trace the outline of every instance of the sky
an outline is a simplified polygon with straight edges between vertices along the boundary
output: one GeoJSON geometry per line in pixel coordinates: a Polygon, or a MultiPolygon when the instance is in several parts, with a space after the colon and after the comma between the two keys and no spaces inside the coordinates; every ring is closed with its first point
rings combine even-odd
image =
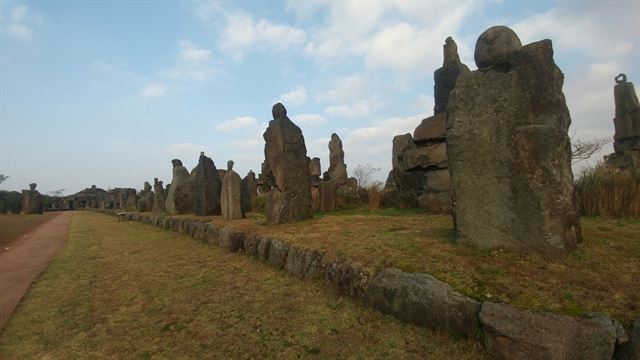
{"type": "MultiPolygon", "coordinates": [[[[380,168],[375,179],[384,181],[391,167],[392,136],[410,132],[433,111],[433,72],[442,65],[442,46],[449,35],[457,42],[462,62],[474,71],[473,51],[477,37],[490,26],[505,25],[515,30],[524,44],[548,38],[553,41],[555,61],[565,75],[564,91],[572,119],[571,135],[582,140],[613,136],[614,101],[613,96],[614,76],[623,71],[629,80],[640,85],[640,1],[532,2],[339,1],[223,2],[157,1],[0,1],[0,173],[10,177],[0,185],[0,190],[21,190],[36,182],[41,193],[62,189],[68,195],[95,184],[100,188],[131,187],[138,189],[156,176],[166,184],[171,182],[171,159],[179,158],[190,171],[196,164],[201,150],[212,157],[218,168],[225,168],[227,160],[235,160],[235,169],[242,177],[250,170],[258,173],[265,154],[262,135],[271,119],[272,104],[282,101],[292,121],[303,130],[308,156],[321,158],[323,172],[328,168],[328,141],[334,131],[342,138],[348,171],[363,163],[380,168]]],[[[591,166],[613,148],[609,143],[601,153],[579,166],[591,166]]]]}

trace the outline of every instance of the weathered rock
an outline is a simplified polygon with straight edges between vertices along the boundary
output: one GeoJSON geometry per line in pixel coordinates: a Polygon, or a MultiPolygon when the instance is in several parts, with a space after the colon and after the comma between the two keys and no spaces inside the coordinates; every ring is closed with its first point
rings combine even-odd
{"type": "Polygon", "coordinates": [[[444,213],[451,211],[452,205],[450,195],[448,192],[426,192],[418,197],[418,207],[436,212],[444,213]]]}
{"type": "Polygon", "coordinates": [[[251,211],[253,202],[258,196],[257,187],[257,181],[254,172],[250,170],[242,181],[241,201],[242,203],[243,212],[246,213],[251,211]]]}
{"type": "Polygon", "coordinates": [[[438,169],[446,169],[448,165],[447,160],[446,143],[443,142],[435,144],[407,149],[403,152],[401,157],[402,163],[403,171],[412,171],[421,170],[428,171],[438,169]]]}
{"type": "Polygon", "coordinates": [[[330,180],[321,182],[319,186],[319,207],[320,211],[325,212],[330,212],[335,211],[337,202],[337,194],[338,184],[334,181],[330,180]]]}
{"type": "Polygon", "coordinates": [[[271,239],[268,252],[267,262],[278,269],[282,269],[285,264],[289,249],[289,245],[286,244],[279,240],[275,239],[271,239]]]}
{"type": "Polygon", "coordinates": [[[478,335],[480,328],[478,318],[480,303],[454,291],[448,284],[442,282],[427,274],[408,274],[396,269],[386,269],[370,282],[365,295],[365,302],[372,308],[410,323],[449,333],[463,335],[471,339],[478,335]]]}
{"type": "Polygon", "coordinates": [[[208,225],[204,223],[199,222],[195,222],[193,225],[192,238],[197,241],[204,242],[202,243],[207,243],[207,238],[206,234],[208,225]]]}
{"type": "Polygon", "coordinates": [[[341,139],[339,137],[336,133],[331,134],[331,139],[328,146],[330,153],[330,165],[328,171],[330,179],[336,182],[340,185],[346,182],[348,177],[347,172],[346,165],[344,162],[344,153],[341,139]]]}
{"type": "Polygon", "coordinates": [[[446,124],[447,118],[446,113],[440,113],[422,120],[421,124],[414,130],[413,139],[412,139],[414,143],[419,144],[434,142],[444,142],[446,139],[446,124]]]}
{"type": "Polygon", "coordinates": [[[177,159],[172,160],[173,168],[173,176],[171,184],[168,191],[165,206],[166,211],[170,214],[187,214],[192,212],[194,207],[194,190],[192,179],[190,178],[188,170],[183,166],[181,161],[177,159]]]}
{"type": "Polygon", "coordinates": [[[614,344],[616,340],[616,331],[611,320],[603,315],[593,315],[589,317],[577,318],[541,312],[518,310],[508,305],[484,302],[480,312],[480,321],[482,325],[484,338],[484,346],[488,353],[502,359],[599,359],[611,359],[614,353],[614,344]]]}
{"type": "Polygon", "coordinates": [[[400,190],[383,190],[382,196],[381,205],[386,208],[413,208],[418,207],[418,201],[416,193],[412,191],[400,190]]]}
{"type": "Polygon", "coordinates": [[[163,182],[158,180],[158,178],[154,178],[154,197],[153,212],[158,213],[164,213],[165,211],[166,192],[163,186],[163,182]]]}
{"type": "Polygon", "coordinates": [[[310,188],[311,184],[310,179],[309,167],[304,138],[301,131],[286,115],[286,110],[281,103],[274,105],[272,112],[274,117],[263,136],[265,140],[265,169],[269,172],[262,174],[272,179],[274,186],[269,192],[266,205],[266,223],[272,225],[303,220],[312,217],[310,188]]]}
{"type": "Polygon", "coordinates": [[[22,213],[27,214],[43,214],[42,196],[36,189],[37,183],[30,183],[30,190],[22,190],[22,199],[23,197],[22,206],[22,213]]]}
{"type": "Polygon", "coordinates": [[[434,72],[434,95],[435,101],[434,110],[434,114],[445,114],[446,112],[449,93],[455,86],[456,81],[459,75],[463,73],[469,72],[468,67],[460,62],[457,50],[457,45],[451,37],[449,37],[445,40],[445,44],[443,47],[443,66],[434,72]]]}
{"type": "Polygon", "coordinates": [[[228,167],[222,183],[221,201],[222,215],[225,220],[236,219],[240,219],[244,218],[244,213],[241,204],[241,181],[240,177],[233,169],[233,161],[228,161],[228,167]]]}
{"type": "Polygon", "coordinates": [[[349,178],[346,182],[338,187],[336,195],[336,206],[342,208],[354,206],[359,205],[361,202],[358,191],[357,179],[353,178],[349,178]]]}
{"type": "Polygon", "coordinates": [[[195,170],[195,174],[194,189],[195,193],[194,202],[194,213],[196,216],[217,215],[221,215],[221,207],[220,200],[222,183],[218,177],[218,173],[215,165],[212,159],[206,156],[201,151],[198,164],[195,170]]]}
{"type": "Polygon", "coordinates": [[[238,231],[228,228],[224,228],[219,231],[219,246],[231,252],[237,252],[244,251],[245,235],[243,232],[238,231]]]}
{"type": "Polygon", "coordinates": [[[615,125],[614,144],[614,150],[618,153],[625,152],[635,148],[640,150],[640,104],[637,97],[634,86],[631,82],[626,82],[626,74],[619,74],[616,78],[616,84],[614,88],[615,110],[614,127],[615,125]]]}
{"type": "Polygon", "coordinates": [[[259,254],[258,250],[261,239],[261,237],[257,235],[253,234],[245,237],[244,247],[245,251],[246,254],[257,257],[259,254]]]}
{"type": "Polygon", "coordinates": [[[516,51],[522,48],[521,41],[513,30],[505,26],[495,26],[488,29],[479,36],[476,43],[474,55],[475,61],[478,69],[484,69],[503,64],[510,64],[508,59],[516,51]]]}
{"type": "Polygon", "coordinates": [[[547,254],[562,254],[574,249],[581,238],[578,213],[573,200],[573,176],[571,168],[571,147],[567,132],[571,121],[562,91],[563,75],[554,62],[551,41],[544,40],[524,46],[501,60],[510,70],[496,68],[485,71],[476,71],[461,75],[449,99],[448,118],[447,150],[452,181],[454,222],[458,241],[476,244],[482,247],[500,247],[547,254]]]}
{"type": "Polygon", "coordinates": [[[363,272],[349,264],[338,262],[331,262],[325,267],[324,276],[325,284],[334,290],[337,294],[350,296],[359,299],[363,298],[368,285],[368,273],[363,272]]]}
{"type": "Polygon", "coordinates": [[[312,208],[312,212],[314,212],[314,213],[320,209],[320,190],[319,186],[312,186],[311,189],[312,208]]]}
{"type": "Polygon", "coordinates": [[[290,246],[287,255],[284,267],[288,272],[301,278],[304,278],[306,271],[303,266],[305,251],[294,246],[290,246]]]}
{"type": "Polygon", "coordinates": [[[214,245],[219,245],[219,230],[217,226],[213,224],[209,224],[206,229],[206,243],[214,245]]]}
{"type": "Polygon", "coordinates": [[[260,238],[260,241],[258,245],[258,258],[262,261],[264,262],[268,260],[269,256],[269,252],[271,245],[271,239],[268,237],[264,237],[264,236],[260,238]]]}
{"type": "Polygon", "coordinates": [[[440,192],[448,192],[450,183],[450,175],[448,169],[438,170],[429,172],[426,174],[427,180],[427,188],[429,191],[440,192]]]}
{"type": "Polygon", "coordinates": [[[138,212],[148,212],[152,211],[155,199],[155,193],[151,190],[151,186],[148,181],[144,183],[144,188],[141,192],[138,201],[138,212]]]}
{"type": "Polygon", "coordinates": [[[319,158],[315,157],[309,161],[309,167],[310,175],[313,182],[313,179],[317,179],[319,181],[322,173],[321,170],[321,163],[319,158]]]}
{"type": "Polygon", "coordinates": [[[640,360],[640,320],[636,320],[632,325],[629,333],[627,335],[623,328],[620,334],[619,323],[617,328],[618,334],[614,359],[619,360],[640,360]]]}

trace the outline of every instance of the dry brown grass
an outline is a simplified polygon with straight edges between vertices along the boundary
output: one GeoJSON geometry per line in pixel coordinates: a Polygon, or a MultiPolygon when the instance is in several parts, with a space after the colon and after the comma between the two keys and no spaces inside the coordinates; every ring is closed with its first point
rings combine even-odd
{"type": "Polygon", "coordinates": [[[6,214],[0,214],[0,251],[1,251],[20,236],[32,230],[42,223],[52,218],[56,213],[47,212],[42,215],[6,214]]]}
{"type": "Polygon", "coordinates": [[[608,167],[603,163],[600,163],[593,167],[583,172],[576,183],[576,194],[582,213],[589,216],[622,217],[631,217],[640,218],[640,174],[633,170],[623,171],[616,171],[608,167]]]}
{"type": "Polygon", "coordinates": [[[347,259],[375,273],[386,267],[394,266],[409,272],[426,272],[450,284],[459,291],[480,300],[506,302],[522,308],[537,309],[577,315],[589,311],[601,312],[625,322],[640,317],[640,227],[639,221],[595,218],[582,218],[584,241],[573,254],[561,259],[550,259],[539,256],[499,250],[486,250],[454,243],[452,221],[450,216],[430,214],[414,210],[361,210],[321,215],[303,222],[272,227],[264,226],[261,216],[256,215],[244,220],[224,221],[218,217],[213,218],[214,222],[249,232],[273,235],[299,247],[324,251],[333,259],[347,259]]]}
{"type": "Polygon", "coordinates": [[[202,244],[182,235],[135,222],[118,222],[116,218],[88,212],[76,212],[68,241],[61,254],[31,289],[0,336],[0,358],[51,358],[55,359],[72,358],[282,358],[377,358],[484,359],[479,343],[450,339],[445,335],[401,323],[394,319],[363,308],[350,300],[336,297],[318,283],[301,281],[285,272],[276,270],[251,258],[202,244]]]}

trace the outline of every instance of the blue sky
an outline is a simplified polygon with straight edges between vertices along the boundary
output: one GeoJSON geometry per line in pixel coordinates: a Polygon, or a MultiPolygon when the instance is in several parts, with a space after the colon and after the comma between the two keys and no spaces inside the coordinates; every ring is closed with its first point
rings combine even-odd
{"type": "Polygon", "coordinates": [[[282,100],[292,120],[303,129],[309,156],[322,158],[323,172],[328,166],[328,141],[333,131],[342,137],[348,170],[367,162],[383,169],[376,176],[383,181],[391,166],[392,136],[413,131],[421,119],[433,113],[433,72],[441,65],[443,40],[450,35],[457,41],[462,61],[474,70],[473,49],[478,35],[493,24],[511,26],[525,43],[548,38],[553,40],[556,62],[565,74],[564,90],[573,121],[572,130],[581,139],[613,136],[613,77],[622,71],[636,84],[640,83],[640,5],[633,2],[431,2],[422,1],[300,2],[39,1],[35,2],[0,1],[0,174],[10,175],[0,189],[19,190],[36,181],[41,192],[65,188],[68,195],[89,186],[142,188],[143,183],[157,177],[169,184],[171,177],[171,159],[180,158],[188,169],[193,168],[202,149],[221,167],[232,158],[241,177],[251,169],[259,173],[264,147],[262,135],[271,117],[271,106],[282,100]]]}

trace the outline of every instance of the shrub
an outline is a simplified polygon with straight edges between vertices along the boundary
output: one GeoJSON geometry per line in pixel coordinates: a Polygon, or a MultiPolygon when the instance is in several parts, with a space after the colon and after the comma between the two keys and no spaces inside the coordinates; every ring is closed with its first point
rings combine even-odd
{"type": "Polygon", "coordinates": [[[600,161],[595,167],[585,170],[579,177],[575,185],[576,196],[581,214],[589,216],[618,217],[640,217],[640,173],[636,170],[629,170],[621,171],[607,166],[600,161]]]}

